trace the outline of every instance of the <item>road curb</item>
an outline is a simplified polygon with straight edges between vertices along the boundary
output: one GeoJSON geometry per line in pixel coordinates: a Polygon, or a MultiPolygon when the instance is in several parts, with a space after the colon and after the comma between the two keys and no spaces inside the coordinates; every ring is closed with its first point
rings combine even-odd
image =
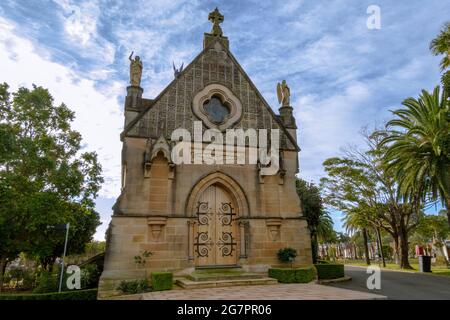
{"type": "Polygon", "coordinates": [[[353,279],[349,276],[344,276],[344,277],[333,279],[327,279],[317,280],[316,283],[319,284],[324,284],[335,283],[344,282],[352,280],[353,279]]]}

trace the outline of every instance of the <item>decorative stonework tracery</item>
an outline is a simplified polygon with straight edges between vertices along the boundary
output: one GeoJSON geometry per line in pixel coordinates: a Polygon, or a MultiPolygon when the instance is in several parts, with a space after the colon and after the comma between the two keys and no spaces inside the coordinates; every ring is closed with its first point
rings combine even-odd
{"type": "Polygon", "coordinates": [[[153,146],[151,140],[152,139],[148,139],[144,159],[144,178],[150,178],[150,171],[154,158],[161,154],[167,159],[169,168],[169,174],[168,178],[173,180],[175,171],[175,166],[171,158],[171,149],[166,139],[162,136],[160,136],[153,146]]]}
{"type": "Polygon", "coordinates": [[[230,127],[239,121],[242,115],[242,105],[239,99],[226,87],[220,84],[210,84],[205,87],[194,96],[192,106],[193,113],[209,128],[216,128],[222,131],[230,127]]]}

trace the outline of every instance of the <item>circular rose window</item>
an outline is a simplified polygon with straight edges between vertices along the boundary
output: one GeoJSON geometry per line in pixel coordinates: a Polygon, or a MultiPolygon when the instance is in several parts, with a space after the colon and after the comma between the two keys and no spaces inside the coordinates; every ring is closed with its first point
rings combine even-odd
{"type": "Polygon", "coordinates": [[[206,126],[210,128],[216,128],[220,130],[223,130],[235,124],[240,118],[242,114],[242,107],[238,98],[225,86],[218,84],[210,84],[204,88],[193,97],[193,111],[196,116],[201,119],[206,126]]]}

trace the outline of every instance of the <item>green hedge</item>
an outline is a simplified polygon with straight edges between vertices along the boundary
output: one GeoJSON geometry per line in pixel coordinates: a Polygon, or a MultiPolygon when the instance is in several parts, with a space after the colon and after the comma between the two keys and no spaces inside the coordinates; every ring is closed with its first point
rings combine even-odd
{"type": "Polygon", "coordinates": [[[315,267],[317,271],[318,277],[318,279],[332,279],[341,278],[345,276],[344,271],[344,265],[342,264],[333,264],[329,263],[327,264],[315,264],[315,267]]]}
{"type": "Polygon", "coordinates": [[[155,291],[168,290],[172,289],[173,277],[172,273],[168,272],[153,272],[152,274],[151,272],[151,277],[152,289],[155,291]]]}
{"type": "Polygon", "coordinates": [[[67,291],[59,293],[55,292],[56,293],[29,294],[4,294],[0,295],[0,300],[97,300],[97,289],[90,289],[86,290],[79,290],[67,291]]]}
{"type": "Polygon", "coordinates": [[[306,283],[310,282],[315,279],[315,271],[313,267],[306,267],[302,268],[269,268],[269,277],[277,279],[280,283],[306,283]]]}

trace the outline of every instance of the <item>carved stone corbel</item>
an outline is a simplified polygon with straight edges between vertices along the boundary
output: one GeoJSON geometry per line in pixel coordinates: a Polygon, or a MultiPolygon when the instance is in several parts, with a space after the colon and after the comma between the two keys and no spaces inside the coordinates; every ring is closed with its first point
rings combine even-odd
{"type": "Polygon", "coordinates": [[[153,241],[159,241],[164,227],[167,223],[167,218],[165,217],[149,217],[148,216],[147,221],[148,226],[149,224],[151,237],[153,241]]]}
{"type": "Polygon", "coordinates": [[[282,219],[280,218],[272,218],[266,220],[266,225],[268,229],[270,239],[273,241],[279,240],[280,236],[280,228],[282,223],[282,219]]]}

